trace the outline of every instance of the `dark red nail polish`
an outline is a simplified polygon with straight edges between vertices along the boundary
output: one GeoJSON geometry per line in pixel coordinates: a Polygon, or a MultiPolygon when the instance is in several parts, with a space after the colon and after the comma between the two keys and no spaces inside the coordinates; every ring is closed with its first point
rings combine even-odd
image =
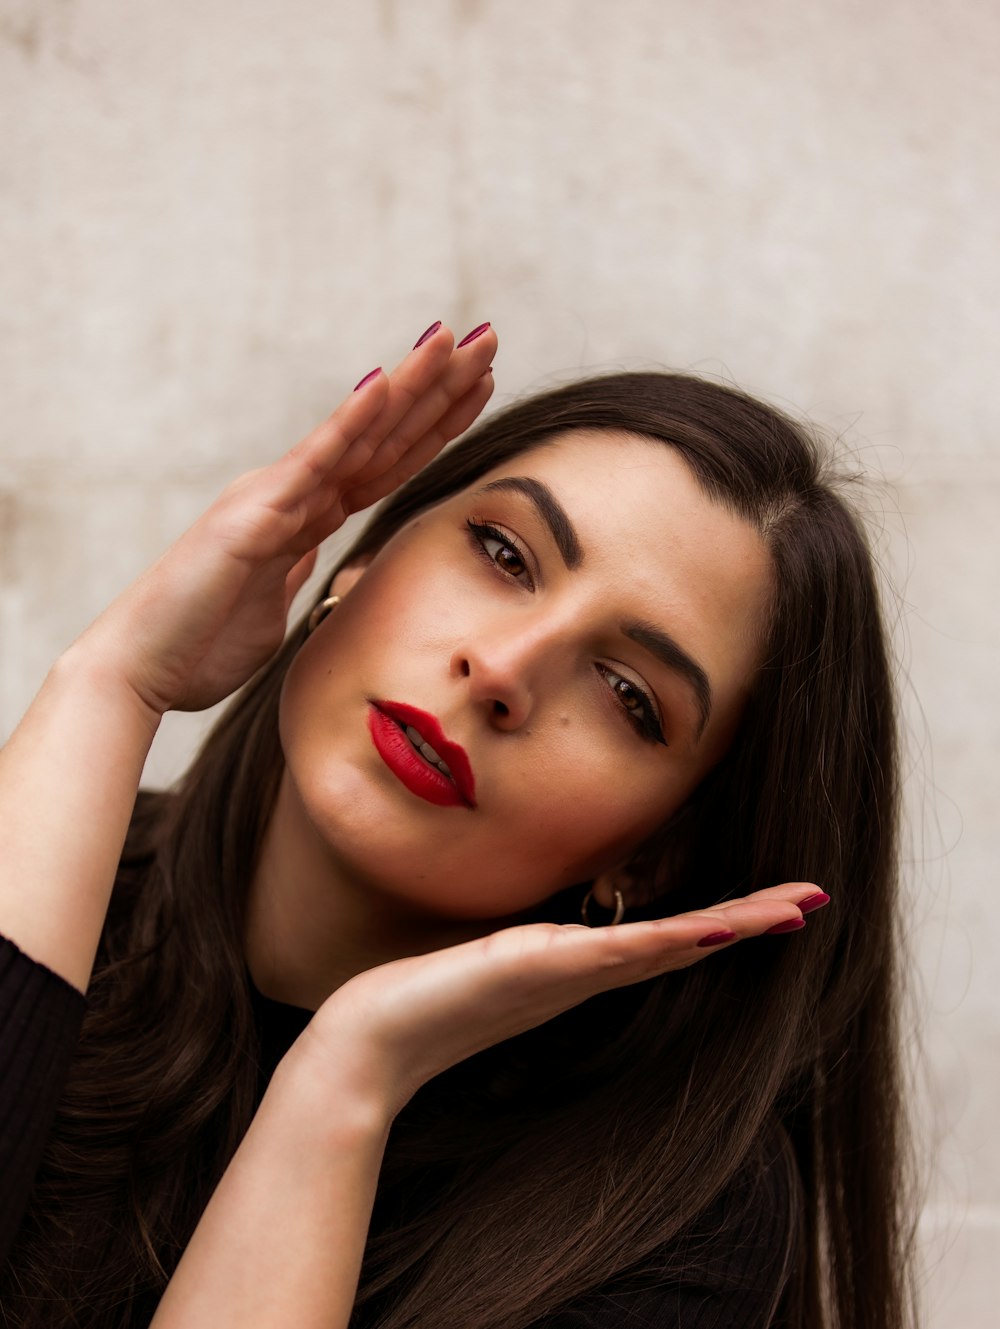
{"type": "Polygon", "coordinates": [[[820,891],[808,897],[799,903],[798,907],[803,914],[822,907],[829,903],[830,897],[827,893],[820,891]]]}
{"type": "Polygon", "coordinates": [[[721,930],[709,934],[702,938],[697,944],[700,948],[710,947],[734,940],[737,934],[731,930],[721,930]]]}
{"type": "Polygon", "coordinates": [[[491,325],[488,321],[475,328],[458,343],[458,347],[464,346],[477,338],[490,328],[491,325]]]}
{"type": "Polygon", "coordinates": [[[359,382],[353,390],[357,391],[377,376],[381,371],[381,365],[364,376],[359,382]]]}
{"type": "Polygon", "coordinates": [[[765,935],[779,935],[794,932],[800,930],[805,927],[805,920],[801,918],[793,919],[784,921],[767,929],[765,935]]]}
{"type": "Polygon", "coordinates": [[[414,345],[413,350],[419,347],[432,337],[442,325],[442,321],[438,320],[425,330],[418,339],[414,345]]]}

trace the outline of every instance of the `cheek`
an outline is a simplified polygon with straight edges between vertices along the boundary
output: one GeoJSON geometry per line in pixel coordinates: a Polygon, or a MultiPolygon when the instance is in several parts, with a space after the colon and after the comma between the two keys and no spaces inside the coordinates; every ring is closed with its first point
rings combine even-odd
{"type": "Polygon", "coordinates": [[[373,650],[383,653],[391,641],[392,647],[411,646],[422,649],[443,648],[460,628],[466,627],[482,602],[481,586],[470,566],[462,565],[456,555],[449,559],[424,555],[417,542],[398,551],[400,556],[373,563],[341,606],[337,632],[346,650],[368,654],[373,650]]]}
{"type": "Polygon", "coordinates": [[[590,744],[585,759],[567,760],[547,757],[533,767],[532,780],[522,783],[510,821],[521,829],[515,838],[526,860],[544,869],[560,886],[590,877],[621,862],[680,807],[690,793],[691,781],[651,774],[645,762],[633,762],[627,769],[619,750],[604,763],[590,744]]]}

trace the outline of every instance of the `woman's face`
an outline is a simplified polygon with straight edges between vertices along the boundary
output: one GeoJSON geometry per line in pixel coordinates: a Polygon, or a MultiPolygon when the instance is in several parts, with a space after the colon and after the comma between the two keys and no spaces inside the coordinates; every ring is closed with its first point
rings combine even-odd
{"type": "Polygon", "coordinates": [[[771,577],[770,557],[751,527],[705,496],[680,456],[660,443],[629,435],[580,430],[514,459],[403,528],[363,570],[340,575],[342,602],[303,645],[288,674],[282,699],[281,736],[287,763],[284,796],[294,801],[298,820],[336,871],[422,911],[453,919],[489,919],[515,915],[569,885],[613,869],[686,799],[730,744],[755,672],[771,577]],[[451,778],[433,763],[434,753],[451,769],[451,778]]]}

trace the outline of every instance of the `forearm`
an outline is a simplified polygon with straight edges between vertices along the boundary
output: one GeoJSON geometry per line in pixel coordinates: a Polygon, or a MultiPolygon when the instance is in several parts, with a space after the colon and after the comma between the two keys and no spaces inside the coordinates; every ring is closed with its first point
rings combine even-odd
{"type": "Polygon", "coordinates": [[[314,1077],[292,1051],[277,1070],[251,1126],[206,1209],[161,1302],[151,1329],[189,1329],[204,1325],[213,1329],[288,1329],[338,1329],[349,1324],[376,1187],[390,1122],[389,1116],[348,1089],[329,1087],[329,1077],[314,1077]]]}
{"type": "Polygon", "coordinates": [[[44,963],[82,991],[87,987],[144,761],[157,728],[156,718],[86,645],[76,644],[53,667],[37,697],[0,754],[0,930],[36,961],[44,963]]]}

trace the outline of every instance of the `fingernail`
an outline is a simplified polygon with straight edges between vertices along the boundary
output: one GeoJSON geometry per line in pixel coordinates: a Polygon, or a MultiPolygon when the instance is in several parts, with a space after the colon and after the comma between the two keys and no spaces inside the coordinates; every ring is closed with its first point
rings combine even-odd
{"type": "Polygon", "coordinates": [[[438,331],[442,325],[441,320],[438,320],[425,330],[415,343],[413,349],[417,349],[438,331]]]}
{"type": "Polygon", "coordinates": [[[800,930],[805,927],[805,920],[801,918],[794,918],[777,924],[766,930],[765,935],[777,935],[789,933],[800,930]]]}
{"type": "Polygon", "coordinates": [[[371,371],[361,379],[354,389],[354,391],[357,391],[378,375],[381,371],[381,365],[371,371]]]}
{"type": "Polygon", "coordinates": [[[464,346],[477,338],[490,328],[490,322],[485,322],[475,328],[458,343],[458,347],[464,346]]]}
{"type": "Polygon", "coordinates": [[[821,891],[808,897],[799,903],[798,907],[803,914],[822,907],[830,902],[830,896],[826,893],[821,891]]]}
{"type": "Polygon", "coordinates": [[[698,947],[710,947],[734,940],[737,934],[731,930],[721,930],[709,934],[704,937],[697,943],[698,947]]]}

